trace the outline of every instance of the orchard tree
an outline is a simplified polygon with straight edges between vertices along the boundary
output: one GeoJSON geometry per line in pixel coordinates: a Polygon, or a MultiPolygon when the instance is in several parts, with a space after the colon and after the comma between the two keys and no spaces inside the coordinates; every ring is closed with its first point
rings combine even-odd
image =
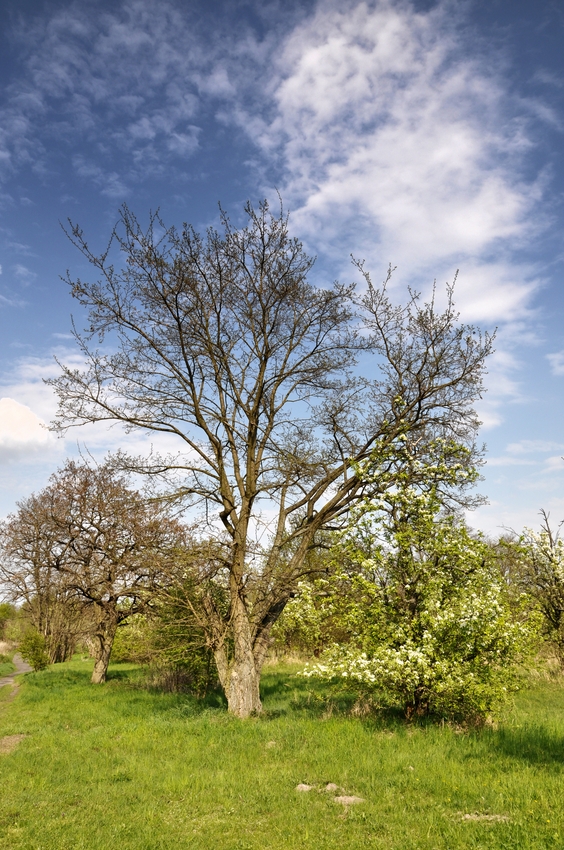
{"type": "Polygon", "coordinates": [[[53,554],[58,548],[58,531],[52,521],[51,511],[52,491],[45,491],[38,496],[33,496],[18,505],[18,512],[0,524],[0,579],[12,601],[20,604],[23,617],[44,641],[51,664],[68,660],[75,650],[77,642],[86,630],[85,614],[75,595],[53,562],[53,554]]]}
{"type": "Polygon", "coordinates": [[[555,528],[551,526],[549,514],[541,509],[542,522],[540,532],[526,527],[519,540],[521,559],[520,582],[523,588],[536,601],[543,615],[545,635],[555,647],[560,663],[564,668],[564,541],[561,536],[562,522],[555,528]]]}
{"type": "MultiPolygon", "coordinates": [[[[365,285],[358,298],[352,285],[315,286],[308,278],[313,262],[289,233],[285,214],[272,215],[266,202],[256,209],[246,205],[247,225],[237,230],[223,214],[221,233],[211,228],[204,237],[189,226],[167,229],[155,215],[145,231],[125,206],[107,248],[100,256],[91,250],[80,227],[71,224],[70,238],[96,270],[97,281],[68,280],[73,296],[90,314],[87,329],[74,332],[86,365],[81,370],[61,365],[62,375],[51,383],[59,395],[58,429],[94,422],[123,423],[127,428],[176,436],[180,453],[172,457],[122,458],[123,464],[141,473],[176,475],[176,495],[202,507],[209,535],[216,533],[221,555],[214,569],[227,596],[227,607],[218,606],[213,592],[197,600],[230,711],[241,718],[260,711],[259,675],[271,640],[271,630],[307,569],[306,555],[328,528],[340,527],[351,507],[368,492],[393,486],[393,475],[369,483],[356,475],[357,466],[376,453],[387,457],[392,470],[395,448],[406,443],[420,456],[434,438],[455,439],[468,447],[468,458],[475,462],[478,421],[472,405],[481,396],[484,365],[492,340],[458,321],[449,287],[443,311],[432,301],[423,305],[411,291],[406,306],[394,306],[384,287],[374,287],[361,262],[356,265],[365,285]]],[[[468,500],[462,489],[450,496],[468,500]]]]}
{"type": "Polygon", "coordinates": [[[7,519],[2,528],[2,579],[13,591],[14,598],[29,598],[30,604],[44,610],[44,618],[49,618],[54,589],[73,612],[77,606],[88,623],[87,634],[93,645],[95,661],[92,683],[102,683],[105,679],[113,642],[118,626],[130,616],[145,609],[183,538],[183,531],[177,523],[169,518],[162,506],[146,500],[141,494],[129,487],[125,476],[112,469],[110,464],[95,466],[70,461],[51,477],[49,485],[39,493],[19,503],[17,513],[7,519]]]}
{"type": "Polygon", "coordinates": [[[410,486],[407,475],[399,487],[382,498],[366,500],[335,548],[334,556],[340,565],[331,577],[323,580],[315,606],[311,606],[311,594],[288,605],[294,620],[299,618],[304,601],[312,633],[327,631],[324,620],[334,629],[337,622],[346,638],[328,648],[322,661],[306,668],[304,675],[324,678],[343,677],[378,695],[379,700],[401,708],[407,716],[431,714],[449,718],[481,721],[501,706],[518,681],[516,666],[530,652],[536,632],[536,618],[524,616],[524,600],[517,611],[509,595],[494,552],[484,539],[471,535],[455,514],[445,514],[435,492],[410,486]]]}

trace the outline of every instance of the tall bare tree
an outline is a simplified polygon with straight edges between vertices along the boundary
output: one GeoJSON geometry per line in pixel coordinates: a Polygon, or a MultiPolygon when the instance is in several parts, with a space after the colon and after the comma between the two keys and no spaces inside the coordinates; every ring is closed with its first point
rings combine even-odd
{"type": "Polygon", "coordinates": [[[314,262],[289,234],[287,216],[271,214],[265,202],[256,210],[246,205],[247,225],[237,230],[223,214],[221,233],[211,228],[204,238],[186,224],[180,233],[153,216],[146,231],[125,207],[106,250],[99,256],[90,249],[80,228],[71,224],[70,237],[96,270],[99,279],[92,283],[68,279],[73,295],[89,312],[89,328],[75,335],[87,365],[81,370],[62,367],[62,375],[52,382],[60,398],[57,428],[102,421],[124,423],[128,428],[172,434],[179,440],[179,455],[125,461],[141,472],[177,474],[177,494],[204,505],[211,531],[221,525],[221,558],[210,564],[206,577],[222,575],[229,599],[225,611],[201,582],[199,608],[231,711],[242,718],[261,709],[259,681],[273,626],[306,568],[303,560],[323,529],[338,526],[353,504],[381,486],[393,487],[395,447],[413,447],[412,475],[417,475],[415,456],[437,439],[455,441],[468,447],[462,463],[475,464],[477,419],[472,407],[481,392],[484,363],[492,340],[458,323],[450,292],[443,312],[411,295],[407,307],[394,307],[384,288],[376,289],[359,263],[366,287],[364,296],[356,299],[353,286],[315,287],[307,278],[314,262]],[[270,516],[266,545],[257,545],[256,529],[270,516]],[[357,476],[358,463],[383,471],[373,476],[357,476]],[[109,256],[117,246],[124,261],[116,266],[109,256]]]}
{"type": "Polygon", "coordinates": [[[92,682],[99,683],[105,680],[116,628],[129,616],[144,610],[163,575],[171,572],[168,563],[183,540],[183,531],[163,510],[127,486],[126,479],[107,464],[95,467],[68,461],[65,466],[51,477],[50,484],[39,493],[19,503],[17,513],[7,519],[0,528],[0,573],[4,582],[12,591],[13,598],[25,600],[36,615],[36,626],[49,638],[62,616],[68,631],[78,614],[82,615],[82,635],[93,643],[95,661],[92,682]]]}

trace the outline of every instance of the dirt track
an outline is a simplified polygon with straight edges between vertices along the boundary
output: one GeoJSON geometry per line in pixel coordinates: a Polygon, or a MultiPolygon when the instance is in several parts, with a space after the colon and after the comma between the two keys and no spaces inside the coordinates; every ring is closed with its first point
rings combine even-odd
{"type": "Polygon", "coordinates": [[[17,669],[14,672],[0,678],[0,686],[11,684],[16,676],[20,674],[30,672],[33,668],[23,660],[20,655],[16,653],[13,658],[13,662],[17,669]]]}

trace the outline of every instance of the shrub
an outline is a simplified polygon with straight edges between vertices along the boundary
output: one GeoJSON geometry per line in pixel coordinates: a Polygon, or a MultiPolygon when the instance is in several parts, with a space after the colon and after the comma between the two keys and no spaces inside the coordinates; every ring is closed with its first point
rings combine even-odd
{"type": "Polygon", "coordinates": [[[365,689],[378,691],[383,702],[402,708],[407,717],[429,714],[447,718],[479,722],[500,708],[510,692],[518,686],[517,663],[524,658],[534,639],[537,623],[520,618],[510,606],[503,580],[486,542],[470,535],[466,527],[453,516],[442,516],[439,502],[433,494],[419,494],[408,488],[388,496],[392,510],[385,513],[379,508],[369,511],[340,544],[341,560],[349,560],[349,570],[335,574],[335,593],[325,596],[325,606],[334,619],[336,601],[341,605],[341,620],[348,623],[348,644],[334,644],[321,662],[305,669],[304,675],[352,679],[365,689]]]}
{"type": "Polygon", "coordinates": [[[30,630],[25,633],[18,646],[18,650],[22,658],[32,666],[35,671],[45,669],[49,664],[49,657],[47,651],[45,638],[35,630],[30,630]]]}

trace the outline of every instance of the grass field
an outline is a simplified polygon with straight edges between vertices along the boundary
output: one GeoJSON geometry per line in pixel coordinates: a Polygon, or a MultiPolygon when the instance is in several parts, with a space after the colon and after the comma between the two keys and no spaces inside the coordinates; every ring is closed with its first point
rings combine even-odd
{"type": "Polygon", "coordinates": [[[18,850],[146,850],[181,848],[339,850],[370,847],[388,850],[482,848],[562,848],[564,844],[564,807],[561,802],[564,773],[564,687],[546,682],[520,694],[514,711],[495,729],[465,732],[445,726],[406,726],[401,720],[368,718],[351,714],[353,697],[294,677],[291,668],[269,668],[264,677],[264,717],[243,722],[229,717],[218,696],[200,704],[189,696],[152,693],[140,687],[141,672],[131,665],[113,665],[107,685],[89,686],[90,661],[78,660],[27,676],[13,700],[8,686],[0,689],[0,849],[18,850]],[[349,806],[333,801],[339,794],[362,796],[364,802],[349,806]],[[295,790],[299,782],[314,786],[308,793],[295,790]],[[326,783],[336,783],[343,791],[323,791],[326,783]]]}

